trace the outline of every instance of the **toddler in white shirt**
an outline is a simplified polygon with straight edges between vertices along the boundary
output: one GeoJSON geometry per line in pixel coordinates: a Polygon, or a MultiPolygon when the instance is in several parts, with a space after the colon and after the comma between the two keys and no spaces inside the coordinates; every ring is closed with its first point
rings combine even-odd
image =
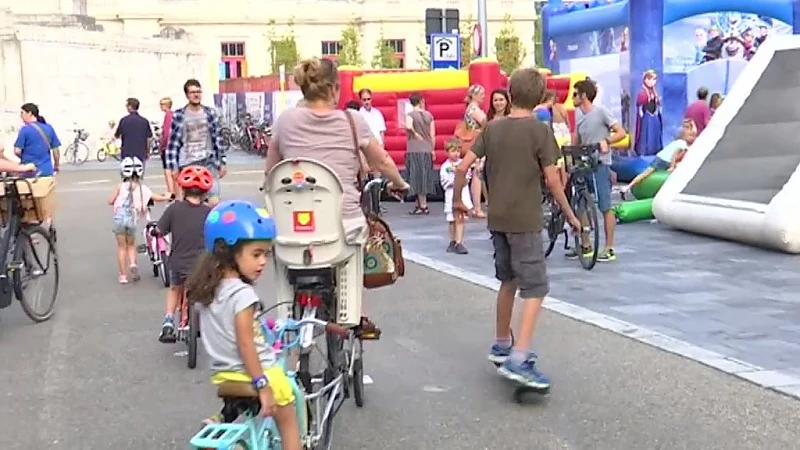
{"type": "MultiPolygon", "coordinates": [[[[464,235],[464,228],[466,218],[459,214],[454,215],[453,210],[454,181],[456,173],[456,169],[461,160],[461,149],[460,142],[457,138],[452,138],[446,142],[445,147],[448,159],[443,163],[440,169],[440,182],[444,192],[444,210],[449,229],[450,241],[446,251],[449,253],[464,254],[468,253],[467,248],[463,245],[464,235]]],[[[460,194],[464,205],[470,210],[473,206],[469,190],[467,183],[460,194]]]]}

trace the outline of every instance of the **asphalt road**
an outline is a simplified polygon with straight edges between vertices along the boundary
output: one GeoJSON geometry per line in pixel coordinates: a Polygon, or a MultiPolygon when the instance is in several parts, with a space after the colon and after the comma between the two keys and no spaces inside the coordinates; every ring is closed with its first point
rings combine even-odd
{"type": "MultiPolygon", "coordinates": [[[[405,279],[394,287],[368,293],[366,306],[385,331],[382,341],[369,344],[364,362],[375,383],[367,387],[367,406],[361,411],[349,403],[338,418],[335,449],[499,449],[503,448],[632,450],[637,449],[794,449],[800,441],[800,402],[648,346],[551,313],[544,314],[535,342],[545,370],[554,380],[551,396],[523,406],[511,402],[512,389],[484,358],[493,335],[494,293],[411,264],[405,279]]],[[[203,418],[219,409],[202,358],[198,370],[188,371],[178,345],[162,345],[156,339],[162,316],[164,291],[150,276],[133,285],[118,286],[107,199],[117,175],[107,171],[65,173],[60,176],[59,249],[62,275],[58,310],[51,322],[33,325],[16,304],[0,313],[0,377],[4,380],[0,405],[0,449],[183,449],[203,418]]],[[[258,167],[234,168],[223,189],[228,196],[257,198],[258,167]]],[[[259,284],[259,291],[269,299],[269,279],[259,284]]],[[[156,176],[150,187],[163,189],[156,176]]]]}

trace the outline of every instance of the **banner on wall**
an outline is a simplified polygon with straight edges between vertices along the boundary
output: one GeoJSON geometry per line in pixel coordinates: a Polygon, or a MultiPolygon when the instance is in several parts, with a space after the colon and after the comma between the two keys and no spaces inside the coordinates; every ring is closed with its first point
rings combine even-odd
{"type": "Polygon", "coordinates": [[[261,123],[264,119],[264,105],[265,97],[264,92],[249,92],[245,94],[245,105],[244,109],[246,113],[250,115],[254,123],[261,123]]]}
{"type": "Polygon", "coordinates": [[[238,116],[237,98],[235,93],[223,93],[222,96],[222,100],[221,104],[222,110],[222,116],[225,122],[230,123],[236,123],[238,116]]]}
{"type": "Polygon", "coordinates": [[[293,90],[291,91],[285,91],[283,95],[279,92],[273,92],[272,99],[272,106],[273,123],[280,115],[284,111],[291,108],[294,108],[303,97],[302,92],[298,90],[293,90]]]}
{"type": "Polygon", "coordinates": [[[598,93],[595,102],[609,109],[616,118],[622,121],[624,125],[628,124],[627,115],[622,113],[625,99],[631,99],[626,85],[622,80],[629,79],[630,75],[628,49],[628,27],[616,27],[590,32],[560,37],[550,42],[550,60],[562,75],[574,72],[585,72],[598,84],[598,93]]]}

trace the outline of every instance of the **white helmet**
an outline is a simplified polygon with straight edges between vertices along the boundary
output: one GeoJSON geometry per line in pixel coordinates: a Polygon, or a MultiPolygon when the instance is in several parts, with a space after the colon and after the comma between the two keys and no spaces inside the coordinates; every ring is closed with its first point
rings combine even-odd
{"type": "Polygon", "coordinates": [[[139,158],[134,156],[135,157],[125,157],[121,162],[120,168],[122,177],[127,178],[131,177],[135,175],[142,178],[144,167],[143,162],[139,158]]]}

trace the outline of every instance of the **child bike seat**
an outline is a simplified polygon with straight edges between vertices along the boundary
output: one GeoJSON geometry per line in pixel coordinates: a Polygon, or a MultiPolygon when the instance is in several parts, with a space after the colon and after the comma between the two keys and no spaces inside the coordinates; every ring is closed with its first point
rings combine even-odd
{"type": "Polygon", "coordinates": [[[274,251],[276,259],[290,269],[308,269],[326,267],[340,264],[354,255],[354,248],[347,243],[341,215],[343,191],[342,183],[337,174],[328,166],[321,162],[307,158],[297,158],[280,162],[267,175],[264,186],[266,207],[276,224],[277,236],[274,242],[274,251]]]}

